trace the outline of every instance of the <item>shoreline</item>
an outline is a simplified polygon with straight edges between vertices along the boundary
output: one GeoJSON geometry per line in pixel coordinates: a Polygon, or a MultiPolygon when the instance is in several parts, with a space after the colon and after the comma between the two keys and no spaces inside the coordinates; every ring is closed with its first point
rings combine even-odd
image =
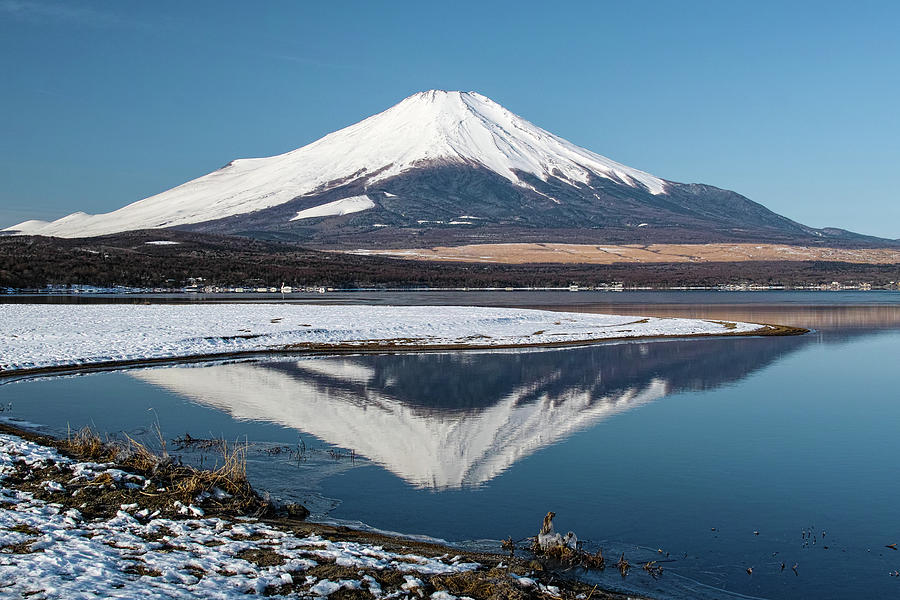
{"type": "Polygon", "coordinates": [[[273,348],[161,357],[152,357],[27,368],[4,369],[0,366],[0,381],[23,379],[39,376],[57,376],[146,367],[211,362],[222,360],[259,358],[280,355],[319,356],[353,354],[446,352],[472,350],[477,351],[576,347],[628,341],[650,341],[720,337],[746,337],[795,336],[810,333],[809,329],[784,325],[759,323],[759,328],[751,331],[743,331],[712,333],[624,336],[545,342],[480,345],[472,344],[410,344],[387,340],[355,343],[311,343],[289,344],[273,348]]]}
{"type": "MultiPolygon", "coordinates": [[[[239,584],[258,593],[305,597],[335,594],[336,598],[377,598],[390,591],[404,598],[429,597],[446,600],[465,598],[490,600],[539,598],[621,600],[638,596],[604,590],[571,577],[573,568],[550,559],[516,551],[517,556],[498,553],[465,551],[451,545],[307,521],[283,515],[246,516],[200,504],[165,506],[156,493],[145,492],[152,477],[148,471],[138,471],[116,460],[87,463],[62,440],[0,422],[0,443],[6,435],[51,451],[32,464],[22,456],[5,462],[0,454],[0,516],[0,529],[23,540],[0,539],[0,589],[17,588],[27,593],[28,582],[4,576],[5,556],[13,556],[12,567],[31,573],[29,558],[39,559],[58,550],[54,545],[67,544],[57,529],[51,536],[23,518],[28,509],[6,510],[11,495],[43,516],[57,508],[71,525],[73,538],[86,528],[98,539],[110,535],[105,527],[147,532],[143,555],[134,550],[141,542],[106,539],[98,544],[129,550],[120,573],[111,573],[115,588],[134,582],[138,591],[147,586],[170,586],[152,591],[171,595],[173,584],[181,597],[205,596],[209,591],[198,587],[207,579],[239,580],[239,584]],[[187,577],[176,577],[155,565],[157,560],[169,560],[191,542],[191,532],[216,531],[214,540],[198,538],[200,544],[226,553],[232,545],[239,550],[228,560],[249,562],[242,572],[231,565],[220,573],[211,573],[209,564],[195,558],[186,561],[187,577]],[[81,502],[99,483],[113,495],[116,506],[93,507],[81,502]],[[87,471],[92,479],[79,483],[65,471],[75,465],[75,472],[87,471]],[[147,480],[141,490],[132,480],[147,480]],[[160,538],[158,530],[171,534],[160,538]]],[[[89,582],[78,588],[78,577],[66,592],[102,593],[89,582]]],[[[106,582],[93,582],[102,589],[106,582]]]]}

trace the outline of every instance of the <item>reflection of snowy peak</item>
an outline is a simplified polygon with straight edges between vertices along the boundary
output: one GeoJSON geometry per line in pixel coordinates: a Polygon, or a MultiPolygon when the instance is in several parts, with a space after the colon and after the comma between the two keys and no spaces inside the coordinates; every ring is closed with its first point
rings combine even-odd
{"type": "Polygon", "coordinates": [[[230,413],[235,419],[267,421],[308,432],[329,443],[355,450],[416,486],[450,488],[485,483],[526,456],[608,417],[677,391],[709,389],[741,378],[778,358],[816,340],[808,335],[777,339],[742,337],[607,344],[578,348],[550,350],[376,354],[245,363],[198,368],[171,368],[129,372],[134,376],[188,398],[230,413]]]}
{"type": "Polygon", "coordinates": [[[560,440],[607,417],[664,396],[668,387],[665,381],[653,378],[643,385],[598,398],[581,388],[567,388],[561,393],[549,393],[539,381],[521,385],[480,410],[424,411],[399,400],[373,386],[349,389],[317,384],[316,377],[323,375],[366,384],[375,374],[345,357],[298,361],[298,373],[308,373],[310,377],[296,376],[258,364],[238,364],[201,368],[169,368],[135,372],[134,377],[230,413],[237,419],[272,421],[307,432],[329,443],[353,450],[381,465],[413,485],[440,489],[482,484],[540,448],[560,440]]]}

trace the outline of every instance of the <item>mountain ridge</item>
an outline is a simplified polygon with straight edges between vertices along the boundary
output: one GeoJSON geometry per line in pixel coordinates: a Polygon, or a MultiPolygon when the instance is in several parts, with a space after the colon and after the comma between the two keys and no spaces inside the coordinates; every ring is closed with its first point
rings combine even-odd
{"type": "Polygon", "coordinates": [[[106,214],[93,215],[77,212],[50,223],[33,220],[5,229],[6,233],[68,237],[87,237],[140,229],[177,228],[210,233],[291,240],[322,246],[343,246],[390,237],[434,239],[436,243],[468,243],[490,239],[508,241],[523,236],[551,241],[568,241],[578,236],[594,241],[642,239],[671,242],[746,239],[776,242],[875,239],[834,228],[814,229],[781,216],[735,192],[702,184],[667,181],[580,147],[533,124],[479,93],[432,90],[412,95],[384,111],[289,152],[266,158],[236,159],[216,171],[106,214]]]}

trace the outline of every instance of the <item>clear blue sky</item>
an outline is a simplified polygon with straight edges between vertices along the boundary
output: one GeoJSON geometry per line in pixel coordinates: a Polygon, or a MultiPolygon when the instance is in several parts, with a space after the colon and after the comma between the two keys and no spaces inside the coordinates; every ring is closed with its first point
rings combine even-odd
{"type": "Polygon", "coordinates": [[[105,212],[205,174],[238,157],[267,156],[291,150],[388,107],[416,91],[434,88],[479,91],[538,125],[600,154],[671,180],[707,183],[735,190],[791,218],[813,226],[838,226],[870,234],[900,239],[900,2],[691,2],[687,0],[651,2],[329,2],[104,2],[0,0],[0,225],[7,226],[28,218],[54,219],[74,211],[105,212]]]}

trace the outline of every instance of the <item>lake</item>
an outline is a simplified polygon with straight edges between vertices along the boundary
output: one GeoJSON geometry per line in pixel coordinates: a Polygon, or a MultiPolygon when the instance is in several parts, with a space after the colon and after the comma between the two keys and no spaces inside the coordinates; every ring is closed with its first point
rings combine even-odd
{"type": "MultiPolygon", "coordinates": [[[[370,302],[536,306],[614,313],[740,319],[814,328],[807,336],[617,342],[569,349],[371,354],[315,357],[281,356],[263,360],[209,363],[8,382],[0,386],[0,417],[30,423],[61,436],[87,424],[112,436],[132,435],[151,441],[158,424],[172,454],[207,464],[216,457],[173,441],[187,433],[195,438],[222,437],[249,443],[248,471],[255,485],[277,497],[307,503],[315,518],[438,538],[470,547],[500,550],[497,540],[535,535],[547,510],[555,510],[557,530],[574,531],[590,551],[602,547],[610,565],[623,552],[632,564],[663,560],[664,574],[655,580],[637,566],[624,580],[614,568],[582,576],[605,587],[674,598],[824,598],[896,595],[900,589],[900,553],[885,546],[900,541],[897,464],[900,453],[900,293],[851,293],[498,293],[482,294],[377,293],[365,297],[370,302]]],[[[325,296],[320,301],[363,301],[358,295],[325,296]]]]}

